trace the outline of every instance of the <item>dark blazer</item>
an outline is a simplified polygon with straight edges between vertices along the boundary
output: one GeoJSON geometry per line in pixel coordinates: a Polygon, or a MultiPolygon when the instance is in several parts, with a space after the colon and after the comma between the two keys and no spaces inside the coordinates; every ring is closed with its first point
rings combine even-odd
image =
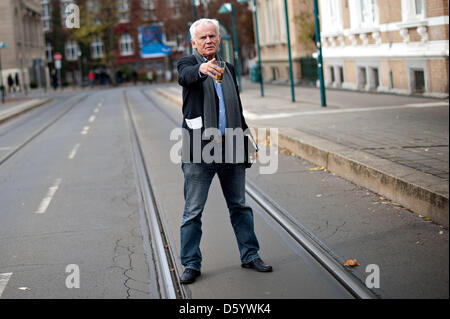
{"type": "MultiPolygon", "coordinates": [[[[202,77],[199,74],[200,65],[194,55],[181,58],[177,63],[178,75],[178,82],[183,88],[182,96],[183,100],[182,110],[183,114],[183,121],[182,128],[189,132],[190,144],[190,161],[192,161],[193,132],[194,131],[187,126],[186,119],[202,118],[202,127],[201,131],[202,135],[205,128],[204,124],[203,105],[204,101],[203,82],[210,76],[202,77]]],[[[227,67],[232,74],[239,102],[239,108],[241,115],[242,129],[245,131],[248,127],[243,115],[242,106],[234,68],[232,64],[226,63],[227,67]]],[[[219,100],[216,93],[216,114],[219,115],[219,100]]],[[[210,141],[202,141],[202,148],[210,141]]]]}

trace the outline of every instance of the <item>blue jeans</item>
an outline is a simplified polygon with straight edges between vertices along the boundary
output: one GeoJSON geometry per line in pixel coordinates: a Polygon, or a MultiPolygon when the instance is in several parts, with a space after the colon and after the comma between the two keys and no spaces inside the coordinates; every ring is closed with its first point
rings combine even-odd
{"type": "Polygon", "coordinates": [[[197,270],[201,269],[202,255],[200,249],[200,242],[202,234],[202,226],[201,217],[207,199],[208,193],[213,177],[217,173],[226,202],[229,211],[231,223],[236,237],[239,250],[241,263],[247,263],[258,257],[259,244],[254,231],[254,227],[253,212],[251,208],[245,205],[245,164],[228,164],[224,163],[220,164],[216,163],[207,164],[199,163],[182,163],[182,168],[184,175],[184,192],[185,204],[180,232],[181,246],[181,261],[185,268],[191,268],[197,270]]]}

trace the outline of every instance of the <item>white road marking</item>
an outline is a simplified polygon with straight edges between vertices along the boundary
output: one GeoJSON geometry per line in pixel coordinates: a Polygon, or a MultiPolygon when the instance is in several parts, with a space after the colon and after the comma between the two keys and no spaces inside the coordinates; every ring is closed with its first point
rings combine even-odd
{"type": "Polygon", "coordinates": [[[0,274],[0,299],[1,297],[3,292],[6,287],[7,284],[10,278],[13,273],[2,273],[4,274],[0,274]]]}
{"type": "Polygon", "coordinates": [[[70,153],[68,159],[72,159],[70,160],[74,159],[75,156],[79,147],[80,147],[80,146],[79,142],[78,144],[76,144],[70,153]]]}
{"type": "Polygon", "coordinates": [[[86,126],[82,129],[84,130],[80,133],[83,135],[86,135],[88,132],[90,128],[88,127],[90,126],[86,126]]]}
{"type": "Polygon", "coordinates": [[[89,122],[91,123],[95,121],[95,116],[93,115],[89,118],[89,122]]]}
{"type": "Polygon", "coordinates": [[[7,151],[13,148],[11,147],[0,147],[0,151],[7,151]]]}
{"type": "Polygon", "coordinates": [[[53,197],[58,189],[60,184],[62,180],[63,179],[60,178],[56,179],[53,185],[53,186],[50,187],[47,193],[45,198],[42,200],[40,205],[38,209],[35,213],[41,214],[45,213],[53,197]]]}
{"type": "Polygon", "coordinates": [[[364,112],[386,110],[396,109],[413,108],[424,108],[431,107],[448,106],[450,102],[434,102],[430,103],[422,103],[410,104],[395,106],[384,106],[361,108],[353,108],[333,110],[316,110],[312,111],[292,112],[279,113],[267,114],[258,114],[244,110],[244,117],[250,120],[261,120],[268,119],[283,118],[295,116],[311,115],[315,115],[322,114],[320,115],[334,114],[345,113],[360,112],[364,112]]]}
{"type": "Polygon", "coordinates": [[[96,108],[94,111],[94,113],[98,113],[99,112],[99,108],[96,108]]]}

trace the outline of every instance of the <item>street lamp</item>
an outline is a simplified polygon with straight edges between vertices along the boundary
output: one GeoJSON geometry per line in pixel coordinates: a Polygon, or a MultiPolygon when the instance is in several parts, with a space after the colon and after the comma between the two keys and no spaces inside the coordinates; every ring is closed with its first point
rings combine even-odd
{"type": "Polygon", "coordinates": [[[289,71],[291,88],[291,92],[292,102],[295,102],[295,93],[293,75],[292,55],[291,51],[290,32],[289,22],[288,7],[287,0],[284,0],[285,8],[285,16],[286,20],[287,36],[288,45],[289,63],[289,71]]]}
{"type": "Polygon", "coordinates": [[[320,24],[319,20],[318,1],[314,0],[314,9],[315,21],[315,25],[316,33],[315,31],[316,44],[318,52],[318,69],[320,84],[321,99],[321,103],[322,107],[326,107],[327,103],[326,102],[325,88],[324,84],[323,65],[322,49],[321,45],[320,24]]]}
{"type": "Polygon", "coordinates": [[[82,67],[82,63],[81,59],[82,53],[80,48],[78,48],[78,54],[77,52],[78,57],[77,62],[78,62],[79,74],[79,85],[81,89],[83,86],[83,76],[82,67]]]}
{"type": "Polygon", "coordinates": [[[196,21],[198,18],[197,12],[197,8],[196,8],[199,4],[199,0],[192,0],[193,14],[194,21],[196,21]]]}
{"type": "Polygon", "coordinates": [[[1,97],[2,103],[6,102],[5,101],[5,88],[3,82],[2,68],[1,57],[1,49],[5,49],[7,48],[7,44],[4,42],[0,42],[0,79],[1,97]]]}
{"type": "MultiPolygon", "coordinates": [[[[257,9],[256,0],[253,0],[252,5],[252,11],[254,14],[255,19],[256,37],[257,43],[258,63],[258,71],[260,75],[260,84],[261,96],[264,97],[264,89],[262,71],[262,66],[260,45],[259,34],[258,20],[257,9]]],[[[252,1],[250,0],[238,0],[238,2],[242,3],[246,3],[252,1]]]]}
{"type": "Polygon", "coordinates": [[[231,12],[232,13],[232,17],[233,35],[234,40],[235,62],[238,81],[238,85],[240,92],[241,90],[241,81],[240,66],[239,62],[238,43],[236,25],[235,11],[234,4],[232,3],[226,3],[221,6],[221,7],[218,12],[221,13],[227,13],[231,12]]]}

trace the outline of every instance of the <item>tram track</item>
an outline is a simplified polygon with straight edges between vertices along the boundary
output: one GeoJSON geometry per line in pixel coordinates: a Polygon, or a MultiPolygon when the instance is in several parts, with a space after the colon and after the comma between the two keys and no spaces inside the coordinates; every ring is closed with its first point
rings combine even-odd
{"type": "MultiPolygon", "coordinates": [[[[82,97],[78,98],[73,102],[68,107],[49,122],[44,125],[37,130],[16,147],[14,148],[4,156],[0,160],[0,166],[4,164],[8,160],[25,147],[31,142],[41,135],[52,126],[60,120],[79,104],[91,94],[84,94],[82,97]]],[[[59,105],[67,101],[61,101],[59,105]]]]}
{"type": "Polygon", "coordinates": [[[167,231],[162,221],[161,212],[161,208],[159,204],[152,185],[149,169],[145,161],[144,155],[138,134],[136,128],[136,123],[130,105],[126,91],[123,94],[128,121],[130,129],[130,136],[132,144],[134,160],[140,195],[143,204],[146,223],[148,228],[146,232],[150,236],[152,250],[147,253],[152,255],[158,278],[157,281],[161,298],[168,299],[184,299],[188,295],[179,281],[180,275],[176,266],[176,255],[166,235],[167,231]]]}
{"type": "MultiPolygon", "coordinates": [[[[257,187],[255,183],[247,178],[245,189],[247,194],[261,209],[265,213],[277,224],[286,231],[294,242],[300,246],[332,276],[346,290],[356,299],[374,299],[379,297],[373,291],[367,288],[363,282],[341,264],[334,253],[310,231],[305,227],[288,212],[267,194],[257,187]]],[[[141,89],[142,95],[171,122],[177,127],[182,126],[170,114],[159,105],[153,99],[148,93],[141,89]]]]}

